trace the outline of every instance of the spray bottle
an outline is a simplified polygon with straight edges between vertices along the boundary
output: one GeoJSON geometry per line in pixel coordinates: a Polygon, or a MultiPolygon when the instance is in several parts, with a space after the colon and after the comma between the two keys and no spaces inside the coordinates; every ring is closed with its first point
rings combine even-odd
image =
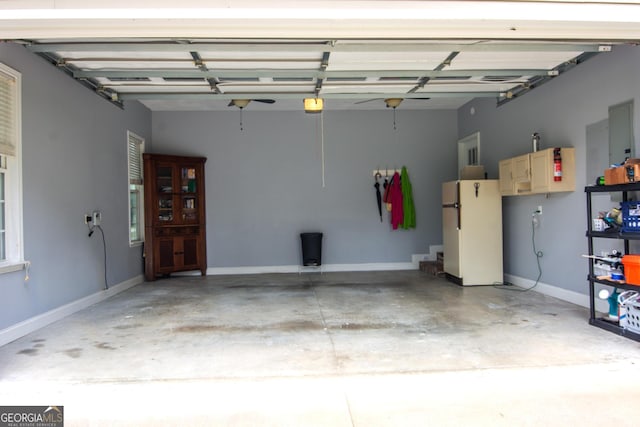
{"type": "Polygon", "coordinates": [[[618,298],[620,294],[616,288],[611,294],[607,289],[603,289],[598,293],[598,297],[603,300],[607,300],[609,307],[608,317],[610,320],[617,321],[619,320],[619,305],[618,298]]]}

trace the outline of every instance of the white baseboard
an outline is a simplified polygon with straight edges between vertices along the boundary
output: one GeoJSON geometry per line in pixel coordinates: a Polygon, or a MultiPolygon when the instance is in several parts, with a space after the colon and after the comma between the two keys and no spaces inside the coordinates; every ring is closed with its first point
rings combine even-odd
{"type": "MultiPolygon", "coordinates": [[[[540,282],[533,290],[537,292],[575,304],[584,307],[589,308],[589,295],[580,293],[540,282]]],[[[534,285],[535,281],[517,276],[508,274],[504,274],[505,281],[526,289],[534,285]]],[[[604,301],[597,299],[595,302],[597,311],[608,312],[608,304],[604,301]]]]}
{"type": "MultiPolygon", "coordinates": [[[[279,273],[293,273],[308,272],[312,270],[308,267],[303,267],[296,265],[283,265],[279,266],[257,266],[207,268],[207,275],[227,275],[250,274],[279,273]]],[[[418,267],[410,262],[400,262],[396,263],[371,263],[349,264],[325,264],[313,271],[330,272],[368,271],[401,270],[414,270],[418,267]]]]}
{"type": "Polygon", "coordinates": [[[139,275],[111,287],[107,290],[103,290],[44,313],[25,320],[0,331],[0,346],[4,345],[72,314],[126,290],[144,281],[144,275],[139,275]]]}

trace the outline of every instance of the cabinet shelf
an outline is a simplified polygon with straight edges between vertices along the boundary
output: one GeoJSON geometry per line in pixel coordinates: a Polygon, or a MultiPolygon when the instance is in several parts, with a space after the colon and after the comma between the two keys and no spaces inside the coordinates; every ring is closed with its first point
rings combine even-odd
{"type": "Polygon", "coordinates": [[[636,341],[640,341],[640,334],[635,333],[629,330],[622,328],[615,323],[611,321],[607,320],[603,318],[595,318],[589,320],[589,324],[603,329],[625,337],[636,341]]]}
{"type": "Polygon", "coordinates": [[[640,291],[640,286],[634,285],[632,284],[622,283],[605,279],[599,279],[594,276],[588,276],[588,280],[601,284],[622,289],[627,290],[631,290],[640,291]]]}
{"type": "Polygon", "coordinates": [[[612,239],[635,240],[640,240],[640,233],[628,232],[622,232],[618,231],[610,232],[605,231],[601,232],[593,231],[587,231],[586,236],[590,238],[605,238],[612,239]]]}
{"type": "Polygon", "coordinates": [[[158,194],[159,197],[168,196],[190,196],[195,197],[199,194],[196,192],[169,192],[159,191],[158,194]]]}
{"type": "Polygon", "coordinates": [[[635,183],[619,184],[612,185],[594,186],[589,186],[585,187],[585,193],[600,193],[617,192],[640,191],[640,182],[635,183]]]}

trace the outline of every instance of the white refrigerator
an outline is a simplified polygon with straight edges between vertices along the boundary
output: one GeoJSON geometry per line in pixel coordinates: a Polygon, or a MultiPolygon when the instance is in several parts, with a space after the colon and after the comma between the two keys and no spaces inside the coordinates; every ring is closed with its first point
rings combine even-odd
{"type": "Polygon", "coordinates": [[[464,286],[477,285],[491,285],[503,282],[502,208],[502,200],[499,190],[498,180],[461,180],[443,183],[442,197],[443,211],[444,272],[449,280],[464,286]]]}

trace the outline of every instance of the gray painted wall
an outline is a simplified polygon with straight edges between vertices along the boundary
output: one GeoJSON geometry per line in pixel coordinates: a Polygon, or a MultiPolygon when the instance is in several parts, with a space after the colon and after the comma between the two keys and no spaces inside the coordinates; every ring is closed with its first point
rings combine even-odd
{"type": "Polygon", "coordinates": [[[150,138],[151,113],[139,103],[129,103],[124,111],[110,104],[22,47],[9,43],[0,43],[0,61],[22,73],[23,173],[24,245],[25,258],[31,262],[30,281],[24,282],[24,271],[0,275],[0,329],[100,291],[104,287],[103,250],[99,231],[89,238],[83,219],[83,213],[97,209],[102,211],[107,247],[108,281],[112,285],[142,274],[141,248],[128,248],[128,233],[126,131],[131,130],[144,137],[150,138]]]}
{"type": "Polygon", "coordinates": [[[505,272],[535,281],[537,273],[531,242],[531,214],[539,204],[543,206],[543,217],[536,235],[537,248],[545,252],[541,262],[543,271],[542,282],[581,293],[587,294],[587,262],[579,256],[587,252],[585,195],[583,189],[586,183],[586,127],[607,118],[609,106],[632,99],[635,103],[635,139],[637,144],[638,136],[640,84],[640,48],[629,46],[615,47],[613,52],[599,55],[522,97],[497,108],[494,100],[474,100],[458,110],[459,136],[480,130],[482,137],[482,155],[490,175],[498,177],[498,160],[529,152],[531,145],[530,135],[537,130],[542,136],[542,148],[557,146],[572,146],[576,148],[576,192],[553,194],[548,198],[542,195],[503,197],[505,272]],[[471,107],[475,107],[475,115],[470,114],[471,107]]]}
{"type": "Polygon", "coordinates": [[[441,244],[441,182],[456,178],[456,148],[457,134],[456,111],[397,111],[397,132],[393,130],[392,111],[329,111],[324,113],[325,173],[326,187],[322,188],[320,143],[316,136],[317,116],[299,112],[251,112],[251,104],[244,112],[244,131],[239,126],[240,112],[236,109],[225,112],[153,112],[152,117],[153,152],[206,156],[207,235],[208,267],[219,267],[298,265],[301,261],[299,232],[320,230],[324,233],[323,264],[411,262],[411,254],[428,252],[429,245],[441,244]],[[384,223],[380,223],[375,200],[372,171],[377,168],[398,168],[407,165],[412,184],[417,216],[417,229],[392,231],[385,211],[384,223]]]}

